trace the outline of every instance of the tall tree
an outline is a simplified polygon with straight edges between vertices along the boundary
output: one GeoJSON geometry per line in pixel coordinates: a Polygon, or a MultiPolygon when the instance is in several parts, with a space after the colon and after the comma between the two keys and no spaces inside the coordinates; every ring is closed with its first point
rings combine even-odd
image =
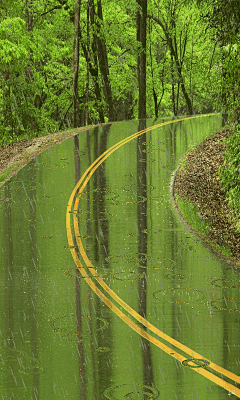
{"type": "Polygon", "coordinates": [[[80,29],[79,33],[81,42],[82,49],[86,60],[89,64],[89,70],[93,80],[95,94],[97,102],[97,109],[99,117],[100,122],[103,123],[105,122],[104,117],[104,112],[103,108],[101,92],[99,83],[98,78],[98,61],[97,56],[96,33],[94,32],[95,18],[95,13],[94,4],[93,0],[89,0],[88,2],[90,15],[91,26],[93,29],[93,38],[91,42],[91,57],[92,61],[90,61],[90,47],[89,49],[89,53],[88,51],[85,44],[83,40],[81,29],[80,29]]]}
{"type": "MultiPolygon", "coordinates": [[[[33,40],[33,4],[32,0],[26,0],[26,10],[25,14],[26,20],[26,29],[28,33],[30,41],[32,42],[33,40]]],[[[25,69],[26,81],[27,84],[30,88],[34,80],[34,76],[32,68],[33,62],[33,51],[31,47],[30,46],[29,57],[29,62],[25,69]]],[[[30,129],[34,126],[35,130],[39,131],[39,126],[37,122],[36,118],[35,118],[27,113],[24,117],[23,120],[23,125],[26,130],[28,127],[32,127],[30,129]]],[[[32,106],[34,104],[34,100],[29,95],[28,100],[32,106]]],[[[36,97],[35,105],[37,105],[37,103],[38,97],[36,97]]]]}
{"type": "Polygon", "coordinates": [[[161,102],[163,98],[165,89],[164,84],[165,65],[166,59],[166,51],[161,61],[162,66],[162,70],[159,77],[158,78],[158,82],[160,77],[160,79],[162,84],[162,93],[160,99],[158,103],[158,97],[155,89],[154,80],[153,62],[152,49],[152,38],[151,40],[152,34],[152,20],[150,20],[149,23],[149,36],[148,34],[149,40],[149,44],[150,62],[151,66],[152,86],[152,90],[153,94],[154,106],[155,119],[159,118],[158,117],[159,109],[161,102]]]}
{"type": "Polygon", "coordinates": [[[75,128],[79,126],[79,103],[78,82],[79,60],[79,32],[80,12],[81,0],[76,0],[75,8],[74,25],[74,35],[73,56],[73,128],[75,128]]]}
{"type": "Polygon", "coordinates": [[[88,124],[88,114],[89,110],[88,106],[89,90],[89,65],[90,47],[90,41],[89,22],[89,0],[87,2],[87,60],[87,64],[86,83],[86,108],[85,113],[86,111],[85,122],[86,127],[88,124]]]}
{"type": "Polygon", "coordinates": [[[106,43],[103,31],[103,20],[102,7],[101,0],[97,0],[97,18],[96,22],[97,34],[97,41],[98,57],[102,80],[104,92],[105,97],[108,108],[108,117],[109,121],[114,121],[113,103],[112,94],[112,90],[110,81],[109,76],[108,57],[106,43]]]}
{"type": "MultiPolygon", "coordinates": [[[[178,57],[178,53],[174,47],[172,39],[166,30],[165,32],[167,39],[168,44],[170,49],[172,58],[174,58],[179,78],[180,82],[181,89],[187,105],[188,110],[188,114],[191,115],[193,114],[193,110],[191,100],[186,89],[183,76],[182,73],[182,67],[178,57]]],[[[157,18],[149,15],[149,17],[155,20],[159,25],[163,26],[162,22],[157,18]]]]}
{"type": "Polygon", "coordinates": [[[146,39],[147,17],[147,0],[137,0],[138,7],[137,12],[137,40],[141,46],[140,54],[138,54],[137,61],[138,80],[139,90],[138,118],[139,119],[146,119],[146,39]]]}
{"type": "MultiPolygon", "coordinates": [[[[185,106],[187,94],[200,113],[203,104],[212,104],[219,95],[218,90],[221,84],[222,70],[221,50],[218,42],[214,55],[212,50],[216,43],[208,39],[203,41],[203,23],[197,25],[196,22],[200,15],[201,9],[182,8],[183,0],[147,1],[148,13],[159,19],[167,29],[169,42],[160,24],[151,18],[149,38],[146,51],[149,58],[149,74],[145,78],[143,65],[145,54],[140,35],[140,23],[144,16],[141,0],[129,0],[125,2],[90,0],[83,1],[89,4],[89,26],[87,10],[82,3],[80,16],[79,39],[82,47],[79,54],[78,88],[79,102],[83,103],[86,114],[82,113],[80,125],[85,125],[88,111],[88,124],[99,120],[104,123],[104,115],[109,117],[111,113],[109,105],[114,104],[114,112],[117,103],[119,117],[126,120],[128,111],[133,109],[133,118],[138,118],[138,100],[144,104],[144,84],[148,84],[153,90],[146,95],[148,111],[153,114],[168,114],[172,107],[172,81],[174,84],[175,112],[185,106]],[[135,4],[138,10],[138,40],[137,40],[135,20],[137,15],[135,4]],[[173,70],[174,82],[171,76],[171,57],[173,61],[173,70]],[[136,54],[141,46],[138,60],[136,54]],[[140,76],[142,83],[137,87],[140,76]],[[192,47],[189,39],[193,36],[192,47]],[[105,46],[107,57],[102,50],[105,46]],[[195,15],[191,21],[189,15],[195,15]],[[111,102],[108,96],[115,99],[111,102]],[[174,19],[171,23],[171,13],[174,19]],[[183,27],[181,32],[180,27],[181,22],[183,27]],[[180,96],[177,95],[180,86],[180,96]],[[161,111],[158,110],[161,101],[161,111]],[[89,66],[89,80],[87,70],[89,66]],[[183,95],[184,86],[186,94],[183,95]]],[[[0,38],[2,45],[0,49],[1,62],[0,79],[1,92],[0,97],[0,135],[31,134],[36,132],[36,122],[39,126],[39,134],[47,131],[52,132],[62,127],[72,126],[73,106],[73,53],[72,48],[75,17],[75,0],[50,0],[42,2],[35,0],[4,0],[4,7],[0,4],[0,38]],[[32,72],[26,77],[29,66],[32,72]]],[[[235,75],[230,80],[226,75],[225,85],[233,91],[231,96],[224,96],[228,99],[239,97],[234,83],[235,75]]],[[[231,54],[229,63],[237,64],[237,59],[231,54]]]]}
{"type": "MultiPolygon", "coordinates": [[[[154,15],[147,14],[147,17],[155,21],[159,25],[160,25],[165,35],[169,49],[171,54],[171,58],[174,59],[178,75],[178,77],[181,89],[186,102],[189,116],[193,114],[193,109],[191,100],[186,88],[182,71],[182,63],[178,53],[176,38],[176,25],[175,27],[176,19],[176,3],[171,2],[168,4],[170,7],[170,21],[169,25],[162,14],[162,20],[154,15]]],[[[174,87],[172,87],[172,94],[174,98],[175,98],[174,87]]],[[[160,10],[159,6],[156,7],[160,10]]],[[[186,42],[185,45],[186,47],[186,42]]]]}
{"type": "MultiPolygon", "coordinates": [[[[211,35],[211,40],[220,46],[222,50],[222,80],[220,83],[220,105],[223,111],[231,114],[231,122],[236,123],[240,123],[240,113],[238,100],[240,96],[240,79],[238,71],[239,71],[239,45],[238,45],[240,37],[240,4],[239,0],[196,0],[197,7],[202,7],[202,12],[199,20],[205,27],[205,34],[211,35]],[[227,46],[227,53],[225,50],[224,46],[227,46]]],[[[193,1],[188,0],[184,0],[185,4],[189,5],[193,1]]]]}

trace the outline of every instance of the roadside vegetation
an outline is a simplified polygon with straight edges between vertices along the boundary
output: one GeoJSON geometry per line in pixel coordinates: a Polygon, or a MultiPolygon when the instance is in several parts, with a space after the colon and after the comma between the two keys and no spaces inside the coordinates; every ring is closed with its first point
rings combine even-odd
{"type": "Polygon", "coordinates": [[[208,233],[210,229],[210,225],[204,221],[198,209],[188,200],[184,201],[176,194],[175,196],[176,198],[177,203],[183,215],[185,220],[189,222],[193,229],[204,238],[204,241],[225,255],[232,258],[232,254],[230,250],[226,247],[222,247],[216,243],[208,239],[208,233]]]}
{"type": "Polygon", "coordinates": [[[226,198],[228,202],[230,209],[238,211],[238,217],[234,218],[239,220],[237,224],[239,233],[240,233],[240,126],[239,124],[234,127],[234,133],[225,141],[227,148],[224,159],[224,162],[218,173],[218,177],[217,180],[220,180],[222,188],[226,191],[226,198]]]}

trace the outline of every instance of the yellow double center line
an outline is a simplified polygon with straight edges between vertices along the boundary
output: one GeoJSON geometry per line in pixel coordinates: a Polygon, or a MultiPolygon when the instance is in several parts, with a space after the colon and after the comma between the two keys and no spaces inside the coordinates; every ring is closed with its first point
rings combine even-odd
{"type": "MultiPolygon", "coordinates": [[[[138,132],[119,142],[110,148],[97,158],[85,172],[71,194],[67,208],[66,221],[68,240],[71,250],[72,255],[78,269],[88,284],[92,289],[111,310],[122,319],[125,323],[142,336],[182,363],[186,358],[161,342],[136,324],[126,315],[115,306],[95,284],[90,277],[81,263],[74,246],[71,230],[70,217],[74,195],[78,194],[77,198],[74,204],[73,214],[74,216],[74,227],[76,240],[79,250],[86,265],[94,278],[103,289],[124,309],[134,318],[150,331],[185,353],[195,359],[202,360],[204,366],[206,361],[209,368],[230,379],[236,383],[240,383],[240,377],[210,361],[191,349],[162,332],[142,317],[121,299],[118,297],[100,277],[87,256],[82,244],[79,230],[78,219],[75,214],[78,210],[79,199],[83,191],[94,172],[102,163],[107,157],[123,145],[141,135],[145,132],[155,129],[164,125],[197,117],[190,117],[163,123],[150,127],[138,132]]],[[[227,382],[200,366],[193,360],[189,362],[189,366],[193,367],[194,371],[204,376],[235,395],[240,398],[240,390],[235,386],[227,382]]]]}

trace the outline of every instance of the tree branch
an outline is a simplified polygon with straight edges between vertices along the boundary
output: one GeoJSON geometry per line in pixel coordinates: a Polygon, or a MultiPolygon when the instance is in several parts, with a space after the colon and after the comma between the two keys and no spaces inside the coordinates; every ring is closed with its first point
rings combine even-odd
{"type": "Polygon", "coordinates": [[[47,11],[39,15],[41,16],[46,15],[46,14],[51,12],[52,11],[56,9],[61,9],[63,5],[58,5],[56,6],[50,10],[47,11]]]}
{"type": "MultiPolygon", "coordinates": [[[[116,57],[119,58],[124,54],[129,51],[131,50],[129,49],[128,49],[123,52],[118,56],[116,57]]],[[[116,62],[116,61],[111,65],[110,64],[109,68],[113,66],[116,62]]]]}

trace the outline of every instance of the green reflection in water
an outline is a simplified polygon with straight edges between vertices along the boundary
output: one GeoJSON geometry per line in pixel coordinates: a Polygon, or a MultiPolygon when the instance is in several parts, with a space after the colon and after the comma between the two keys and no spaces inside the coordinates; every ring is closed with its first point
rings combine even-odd
{"type": "Polygon", "coordinates": [[[156,269],[169,268],[169,265],[164,265],[158,266],[156,265],[164,263],[174,265],[175,261],[173,260],[161,257],[152,257],[151,254],[140,253],[136,253],[136,255],[132,253],[126,253],[123,255],[114,255],[106,257],[105,260],[110,263],[133,263],[138,267],[150,269],[151,268],[156,269]],[[139,259],[139,255],[141,258],[141,260],[149,260],[150,262],[146,265],[141,265],[139,259]]]}
{"type": "Polygon", "coordinates": [[[119,398],[132,399],[132,400],[138,398],[136,397],[140,397],[137,395],[147,395],[148,397],[144,399],[149,400],[154,400],[158,398],[160,394],[159,390],[156,389],[150,386],[144,385],[136,385],[137,388],[140,388],[140,390],[135,390],[124,395],[123,392],[126,392],[126,386],[130,386],[132,385],[130,385],[124,384],[120,385],[113,386],[105,390],[104,395],[107,399],[112,400],[118,400],[119,398]],[[118,397],[114,397],[113,395],[113,391],[118,392],[118,397]],[[125,389],[124,391],[122,390],[125,389]],[[147,389],[148,391],[145,390],[147,389]]]}
{"type": "Polygon", "coordinates": [[[240,280],[234,280],[222,278],[223,279],[218,279],[214,280],[211,282],[213,286],[219,287],[222,288],[236,288],[240,287],[240,283],[236,283],[239,282],[240,282],[240,280]],[[224,285],[220,286],[222,285],[217,285],[216,282],[221,283],[219,282],[224,282],[224,285]],[[236,284],[232,285],[232,282],[236,284]]]}
{"type": "MultiPolygon", "coordinates": [[[[90,331],[84,334],[79,334],[75,328],[75,326],[73,331],[71,328],[71,324],[73,328],[76,322],[76,316],[75,314],[71,314],[69,315],[63,316],[56,318],[50,322],[53,332],[63,332],[64,334],[63,339],[66,339],[67,341],[74,342],[82,342],[87,337],[90,332],[90,331]],[[59,323],[60,321],[60,326],[56,326],[56,323],[59,323]]],[[[82,316],[82,318],[94,320],[98,320],[103,322],[103,325],[99,328],[95,329],[95,331],[101,331],[106,328],[109,324],[107,321],[101,318],[97,317],[91,317],[88,315],[84,315],[86,316],[82,316]]]]}
{"type": "Polygon", "coordinates": [[[238,303],[238,298],[224,297],[216,300],[214,300],[211,303],[211,304],[213,307],[219,310],[223,310],[225,311],[232,312],[239,311],[236,304],[237,301],[238,303]],[[228,306],[228,303],[233,303],[233,308],[229,308],[228,306]],[[233,300],[236,300],[236,303],[235,301],[233,300]],[[229,300],[231,301],[226,301],[229,300]]]}
{"type": "MultiPolygon", "coordinates": [[[[126,280],[130,281],[139,280],[143,278],[144,276],[137,271],[128,271],[120,270],[117,272],[113,273],[110,271],[101,273],[96,276],[91,276],[90,275],[91,279],[101,278],[101,279],[105,278],[106,280],[110,279],[112,280],[116,279],[120,281],[126,281],[126,280]]],[[[79,274],[78,270],[73,271],[75,270],[70,271],[69,269],[65,271],[64,270],[64,274],[71,277],[79,279],[85,279],[89,277],[89,276],[85,277],[79,274]]],[[[96,270],[98,271],[102,271],[104,267],[97,267],[96,270]]]]}
{"type": "Polygon", "coordinates": [[[129,272],[121,271],[113,274],[112,273],[112,277],[118,279],[116,280],[124,281],[128,280],[132,281],[141,279],[145,276],[144,275],[134,271],[133,272],[127,271],[129,272]],[[123,275],[126,274],[125,276],[123,275]],[[128,276],[129,275],[131,276],[128,276]],[[136,276],[133,276],[134,275],[136,276]]]}
{"type": "Polygon", "coordinates": [[[18,372],[25,375],[32,375],[39,374],[44,372],[44,368],[40,366],[40,365],[37,359],[28,355],[23,351],[7,347],[1,351],[0,358],[0,372],[12,372],[14,374],[18,372]]]}
{"type": "Polygon", "coordinates": [[[152,294],[155,299],[170,303],[182,303],[186,304],[193,303],[201,301],[205,298],[205,295],[201,290],[193,288],[168,287],[162,290],[157,291],[152,294]],[[170,298],[166,299],[168,295],[170,298]],[[198,296],[198,298],[194,297],[198,296]],[[199,296],[201,295],[202,297],[199,296]]]}

